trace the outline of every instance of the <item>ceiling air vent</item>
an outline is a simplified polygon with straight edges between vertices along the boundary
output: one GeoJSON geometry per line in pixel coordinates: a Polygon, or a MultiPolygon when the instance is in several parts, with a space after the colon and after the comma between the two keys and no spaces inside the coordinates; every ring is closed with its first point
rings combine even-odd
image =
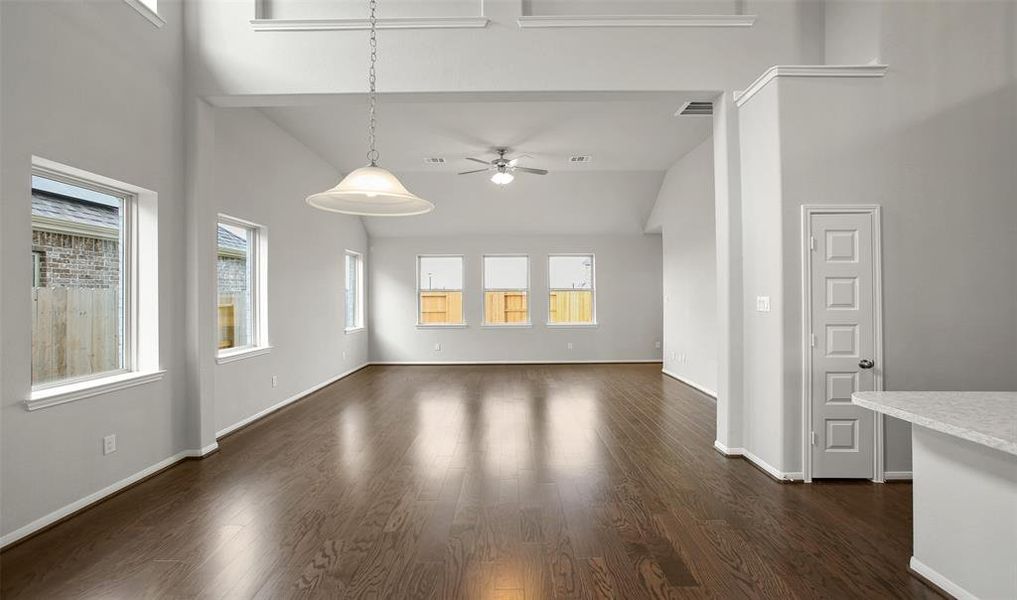
{"type": "Polygon", "coordinates": [[[675,114],[675,116],[711,116],[713,113],[712,109],[713,107],[712,102],[706,101],[692,101],[684,103],[675,114]]]}
{"type": "Polygon", "coordinates": [[[433,164],[438,165],[446,163],[446,159],[442,157],[428,157],[424,159],[426,164],[433,164]]]}
{"type": "Polygon", "coordinates": [[[588,155],[575,155],[569,157],[569,163],[587,163],[592,161],[592,156],[588,155]]]}

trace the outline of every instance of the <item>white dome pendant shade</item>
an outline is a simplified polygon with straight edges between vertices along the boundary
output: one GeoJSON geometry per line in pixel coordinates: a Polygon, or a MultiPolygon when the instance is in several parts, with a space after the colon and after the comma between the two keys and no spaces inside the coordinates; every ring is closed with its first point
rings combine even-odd
{"type": "Polygon", "coordinates": [[[309,205],[322,210],[361,216],[411,216],[427,213],[434,209],[434,204],[409,192],[393,174],[384,168],[372,165],[359,168],[350,173],[336,186],[326,191],[309,196],[306,200],[309,205]]]}
{"type": "Polygon", "coordinates": [[[370,165],[353,170],[332,189],[306,197],[306,201],[310,206],[323,210],[359,216],[409,216],[427,213],[434,209],[434,204],[409,192],[391,172],[377,165],[379,154],[376,148],[376,108],[377,100],[375,63],[377,59],[377,26],[376,10],[377,0],[368,0],[369,10],[369,24],[370,64],[368,72],[369,92],[369,115],[368,128],[369,150],[366,154],[370,165]]]}

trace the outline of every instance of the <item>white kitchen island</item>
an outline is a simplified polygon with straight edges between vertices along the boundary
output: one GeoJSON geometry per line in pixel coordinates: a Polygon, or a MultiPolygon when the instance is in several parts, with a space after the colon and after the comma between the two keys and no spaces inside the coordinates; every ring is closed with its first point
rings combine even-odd
{"type": "Polygon", "coordinates": [[[854,404],[912,423],[913,463],[913,553],[910,566],[913,571],[958,598],[1017,600],[1017,392],[860,392],[852,395],[854,404]]]}

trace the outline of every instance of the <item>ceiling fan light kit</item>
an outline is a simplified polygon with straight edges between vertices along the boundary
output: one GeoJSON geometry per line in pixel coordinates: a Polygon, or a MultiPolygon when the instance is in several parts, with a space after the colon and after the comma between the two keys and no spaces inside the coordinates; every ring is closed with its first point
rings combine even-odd
{"type": "Polygon", "coordinates": [[[512,182],[514,180],[514,176],[507,171],[503,170],[499,170],[494,173],[491,178],[491,181],[499,185],[505,185],[512,182]]]}
{"type": "Polygon", "coordinates": [[[377,58],[376,15],[377,0],[369,0],[370,15],[369,120],[369,150],[367,154],[369,165],[355,170],[342,179],[339,184],[328,190],[307,197],[306,202],[311,206],[322,210],[360,216],[409,216],[427,213],[434,209],[433,203],[414,195],[405,188],[393,173],[377,165],[379,154],[376,148],[376,74],[375,65],[377,58]]]}

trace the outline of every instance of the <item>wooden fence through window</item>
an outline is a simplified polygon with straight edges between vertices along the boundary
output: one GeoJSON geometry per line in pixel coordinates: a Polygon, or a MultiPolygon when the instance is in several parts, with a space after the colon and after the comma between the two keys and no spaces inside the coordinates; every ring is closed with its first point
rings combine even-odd
{"type": "Polygon", "coordinates": [[[116,370],[121,367],[120,352],[120,331],[117,290],[113,288],[101,289],[57,287],[33,287],[32,340],[32,380],[34,384],[116,370]]]}

